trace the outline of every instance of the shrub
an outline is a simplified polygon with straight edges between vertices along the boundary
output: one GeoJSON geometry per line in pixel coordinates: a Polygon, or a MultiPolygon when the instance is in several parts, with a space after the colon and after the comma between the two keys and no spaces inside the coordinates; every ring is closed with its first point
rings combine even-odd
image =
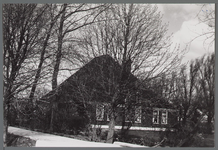
{"type": "Polygon", "coordinates": [[[55,132],[64,133],[68,134],[75,135],[79,134],[79,132],[85,130],[86,126],[87,126],[88,122],[86,118],[79,116],[78,116],[62,117],[60,115],[59,117],[55,119],[54,126],[54,130],[55,132]]]}
{"type": "Polygon", "coordinates": [[[154,146],[159,143],[157,142],[160,142],[160,138],[158,138],[153,135],[147,135],[143,137],[143,145],[148,146],[154,146]]]}
{"type": "Polygon", "coordinates": [[[107,137],[108,131],[102,131],[100,137],[100,139],[106,141],[107,139],[107,137]]]}
{"type": "Polygon", "coordinates": [[[8,134],[7,137],[7,146],[16,147],[31,147],[35,146],[36,141],[29,138],[24,137],[15,135],[13,134],[8,134]]]}

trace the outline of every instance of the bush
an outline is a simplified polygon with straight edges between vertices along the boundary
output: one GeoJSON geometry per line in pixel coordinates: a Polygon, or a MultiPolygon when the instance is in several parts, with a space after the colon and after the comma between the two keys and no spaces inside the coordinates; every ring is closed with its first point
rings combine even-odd
{"type": "Polygon", "coordinates": [[[107,139],[107,137],[108,131],[102,131],[100,137],[100,139],[106,141],[107,139]]]}
{"type": "Polygon", "coordinates": [[[62,117],[60,115],[59,117],[55,119],[54,126],[54,132],[64,133],[67,134],[76,135],[80,133],[80,131],[86,130],[85,129],[87,126],[88,122],[87,120],[89,119],[79,116],[78,116],[62,117]]]}
{"type": "Polygon", "coordinates": [[[211,123],[210,128],[209,125],[206,123],[201,123],[199,126],[199,132],[202,133],[207,134],[211,134],[211,131],[215,130],[214,129],[214,123],[211,123]]]}
{"type": "Polygon", "coordinates": [[[36,141],[29,138],[24,137],[15,135],[13,134],[8,134],[7,137],[7,146],[16,147],[31,147],[35,146],[36,142],[36,141]]]}
{"type": "Polygon", "coordinates": [[[160,137],[158,137],[158,138],[153,135],[147,135],[143,137],[143,145],[148,146],[153,146],[157,145],[160,141],[160,137]]]}
{"type": "Polygon", "coordinates": [[[148,146],[153,146],[157,144],[160,140],[159,136],[158,138],[156,134],[155,135],[151,134],[147,135],[147,134],[143,136],[142,137],[137,135],[138,134],[132,135],[128,134],[128,131],[125,135],[125,136],[122,135],[121,137],[121,131],[117,132],[116,132],[115,136],[115,140],[117,141],[129,143],[134,144],[148,146]]]}
{"type": "Polygon", "coordinates": [[[190,146],[194,145],[198,147],[202,147],[200,146],[204,143],[201,142],[203,142],[201,137],[200,137],[198,133],[192,133],[189,129],[185,130],[187,129],[181,129],[183,130],[178,130],[174,132],[170,132],[170,131],[163,132],[163,134],[161,136],[163,139],[165,136],[166,140],[161,146],[165,147],[166,146],[175,147],[179,146],[186,147],[192,147],[190,146]],[[182,145],[180,144],[183,143],[182,145]]]}

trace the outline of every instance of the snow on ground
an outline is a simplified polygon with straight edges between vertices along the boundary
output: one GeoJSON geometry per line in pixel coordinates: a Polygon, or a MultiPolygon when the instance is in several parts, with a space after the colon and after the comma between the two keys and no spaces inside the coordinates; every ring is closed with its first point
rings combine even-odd
{"type": "Polygon", "coordinates": [[[145,146],[133,144],[121,142],[115,142],[112,144],[120,145],[118,146],[125,147],[139,147],[150,148],[147,146],[145,146]]]}
{"type": "Polygon", "coordinates": [[[121,146],[114,144],[102,143],[85,141],[74,139],[66,137],[49,134],[38,132],[22,129],[10,126],[8,129],[8,131],[9,133],[25,137],[32,139],[36,141],[36,147],[121,147],[121,146]]]}
{"type": "Polygon", "coordinates": [[[21,136],[26,137],[32,139],[36,141],[36,147],[140,147],[142,146],[132,144],[119,142],[115,142],[114,144],[105,143],[95,142],[84,141],[66,137],[49,134],[27,130],[19,128],[9,126],[8,128],[8,132],[12,134],[21,136]]]}

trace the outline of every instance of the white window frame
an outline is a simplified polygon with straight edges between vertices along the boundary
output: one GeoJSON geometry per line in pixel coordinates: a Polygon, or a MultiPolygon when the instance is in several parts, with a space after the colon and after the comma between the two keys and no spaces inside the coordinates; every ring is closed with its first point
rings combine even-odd
{"type": "Polygon", "coordinates": [[[152,123],[155,124],[159,124],[159,109],[153,109],[153,114],[151,115],[153,115],[152,119],[152,123]],[[157,111],[157,122],[154,122],[155,118],[154,117],[154,112],[157,111]]]}
{"type": "Polygon", "coordinates": [[[166,110],[162,110],[161,119],[161,124],[167,124],[168,124],[168,111],[166,110]],[[165,116],[166,115],[165,121],[167,122],[164,123],[163,120],[163,116],[164,118],[163,113],[164,112],[166,112],[165,116]]]}
{"type": "Polygon", "coordinates": [[[108,115],[107,113],[106,118],[107,116],[106,120],[109,121],[110,121],[109,117],[109,113],[108,115]]]}
{"type": "Polygon", "coordinates": [[[135,114],[136,118],[135,119],[135,123],[141,123],[142,109],[140,105],[139,107],[135,109],[135,114]]]}

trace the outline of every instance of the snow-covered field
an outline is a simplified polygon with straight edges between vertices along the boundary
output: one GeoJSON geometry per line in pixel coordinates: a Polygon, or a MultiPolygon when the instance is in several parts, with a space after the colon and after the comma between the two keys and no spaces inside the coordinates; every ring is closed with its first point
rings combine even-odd
{"type": "Polygon", "coordinates": [[[102,143],[98,142],[94,142],[84,141],[66,137],[49,134],[38,132],[32,131],[14,127],[9,126],[8,128],[8,132],[12,134],[21,136],[29,138],[36,141],[36,147],[145,147],[143,146],[126,143],[118,142],[114,142],[114,144],[102,143]]]}

